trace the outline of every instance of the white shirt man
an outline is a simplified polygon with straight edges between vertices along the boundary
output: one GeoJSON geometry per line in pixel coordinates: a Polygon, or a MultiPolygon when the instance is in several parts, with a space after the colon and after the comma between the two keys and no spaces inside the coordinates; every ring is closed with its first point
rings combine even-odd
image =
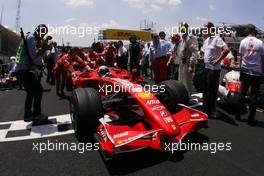
{"type": "Polygon", "coordinates": [[[212,29],[214,28],[214,24],[210,22],[209,22],[204,25],[204,27],[208,29],[208,34],[205,34],[206,40],[205,39],[202,49],[203,53],[204,51],[205,74],[203,98],[204,102],[204,107],[210,119],[211,118],[215,118],[217,117],[216,108],[217,90],[218,92],[220,74],[221,70],[221,62],[227,55],[230,51],[229,49],[221,37],[217,36],[214,35],[216,35],[214,31],[212,29]]]}
{"type": "Polygon", "coordinates": [[[142,50],[142,57],[140,61],[140,66],[145,66],[147,62],[148,63],[149,62],[150,48],[150,43],[146,43],[144,46],[144,48],[142,50]]]}
{"type": "Polygon", "coordinates": [[[249,33],[248,37],[241,41],[240,47],[239,51],[242,57],[241,66],[240,80],[242,85],[242,90],[240,95],[239,98],[236,109],[236,119],[240,121],[241,112],[242,111],[240,111],[246,95],[250,87],[251,94],[250,97],[249,109],[248,122],[249,125],[255,126],[257,122],[255,120],[256,110],[258,102],[257,100],[258,94],[260,88],[261,80],[261,75],[263,74],[264,70],[264,49],[263,42],[256,38],[257,31],[256,30],[255,26],[250,24],[247,28],[247,32],[249,33]]]}
{"type": "Polygon", "coordinates": [[[204,46],[203,44],[202,51],[204,52],[204,56],[205,68],[212,70],[221,70],[221,62],[214,64],[211,63],[211,61],[220,57],[223,48],[226,44],[222,39],[221,37],[217,36],[215,37],[208,37],[204,42],[204,46]]]}
{"type": "Polygon", "coordinates": [[[127,50],[124,46],[120,46],[122,47],[119,47],[118,52],[118,57],[121,57],[127,54],[127,50]]]}
{"type": "Polygon", "coordinates": [[[262,67],[262,56],[264,56],[264,46],[262,41],[253,36],[249,36],[244,39],[241,42],[239,51],[242,56],[242,63],[241,67],[243,70],[243,71],[248,73],[251,72],[251,74],[258,75],[262,73],[263,72],[262,67]]]}

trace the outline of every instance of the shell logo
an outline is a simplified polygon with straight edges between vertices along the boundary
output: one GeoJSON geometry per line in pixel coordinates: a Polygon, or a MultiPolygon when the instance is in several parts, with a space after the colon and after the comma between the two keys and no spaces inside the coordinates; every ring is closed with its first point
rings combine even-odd
{"type": "Polygon", "coordinates": [[[118,140],[117,143],[118,144],[122,144],[124,142],[122,140],[118,140]]]}
{"type": "Polygon", "coordinates": [[[171,126],[173,129],[174,130],[178,129],[177,128],[175,125],[171,125],[171,126]]]}
{"type": "Polygon", "coordinates": [[[140,92],[142,93],[137,93],[136,95],[141,98],[144,99],[149,99],[153,98],[153,95],[150,93],[144,92],[140,92]]]}

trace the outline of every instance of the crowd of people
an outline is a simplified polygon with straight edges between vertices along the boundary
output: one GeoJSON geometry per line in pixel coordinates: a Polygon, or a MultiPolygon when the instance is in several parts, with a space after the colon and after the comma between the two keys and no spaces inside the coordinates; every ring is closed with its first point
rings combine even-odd
{"type": "Polygon", "coordinates": [[[235,65],[242,68],[241,73],[242,88],[243,90],[239,98],[236,109],[236,119],[240,121],[240,113],[247,91],[251,85],[251,92],[249,120],[249,125],[255,125],[256,102],[255,99],[259,90],[260,84],[260,79],[263,74],[264,68],[264,46],[262,41],[256,38],[256,31],[255,26],[249,24],[248,31],[249,36],[242,41],[239,52],[241,56],[241,63],[238,59],[238,51],[229,47],[220,36],[212,34],[214,26],[210,21],[203,26],[209,31],[204,37],[202,45],[200,39],[193,35],[188,33],[189,26],[186,22],[182,22],[180,32],[167,37],[165,32],[155,33],[151,33],[152,41],[148,42],[139,41],[136,36],[131,36],[129,46],[125,47],[123,41],[102,43],[102,42],[93,43],[89,50],[75,47],[65,47],[59,51],[56,42],[52,42],[52,37],[48,37],[44,38],[48,31],[46,25],[39,25],[33,34],[29,33],[20,47],[25,49],[19,52],[18,57],[19,62],[16,67],[16,74],[27,93],[25,108],[24,120],[36,123],[44,123],[49,119],[41,113],[41,101],[43,90],[41,83],[41,73],[43,70],[43,63],[45,63],[47,70],[47,82],[52,85],[56,85],[56,91],[58,96],[65,97],[64,89],[68,76],[74,76],[74,70],[80,70],[88,72],[101,66],[116,67],[130,71],[137,69],[139,74],[154,81],[156,84],[169,79],[173,79],[178,80],[184,84],[190,94],[194,93],[193,78],[194,77],[197,63],[203,63],[203,77],[203,105],[209,118],[217,118],[216,107],[217,93],[220,80],[221,69],[223,65],[235,65]],[[37,70],[41,70],[40,74],[37,70]]]}

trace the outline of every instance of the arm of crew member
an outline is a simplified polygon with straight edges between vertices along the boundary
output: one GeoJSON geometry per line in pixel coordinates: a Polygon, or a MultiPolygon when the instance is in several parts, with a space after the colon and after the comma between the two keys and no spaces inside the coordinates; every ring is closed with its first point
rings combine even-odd
{"type": "Polygon", "coordinates": [[[243,55],[241,54],[239,54],[240,58],[239,63],[239,67],[241,70],[242,64],[243,55]]]}
{"type": "Polygon", "coordinates": [[[129,49],[128,54],[128,65],[130,65],[131,57],[131,53],[129,49]]]}
{"type": "Polygon", "coordinates": [[[43,56],[48,49],[48,45],[43,39],[39,42],[41,42],[41,45],[38,49],[37,47],[37,52],[36,56],[37,58],[43,56]]]}
{"type": "Polygon", "coordinates": [[[214,65],[219,63],[220,62],[227,56],[230,51],[229,47],[226,45],[223,47],[223,49],[219,58],[212,60],[211,63],[212,64],[214,65]]]}
{"type": "Polygon", "coordinates": [[[198,42],[197,38],[193,37],[191,39],[191,45],[186,49],[189,49],[190,53],[191,51],[191,56],[189,61],[188,70],[189,72],[193,72],[194,71],[194,67],[196,63],[198,56],[199,58],[198,50],[199,52],[198,42]]]}
{"type": "Polygon", "coordinates": [[[140,51],[138,60],[140,60],[143,56],[142,51],[141,53],[140,51]]]}
{"type": "Polygon", "coordinates": [[[152,64],[154,60],[154,55],[152,51],[150,51],[149,56],[149,66],[152,67],[152,64]]]}
{"type": "Polygon", "coordinates": [[[175,54],[171,54],[171,57],[170,55],[169,59],[167,63],[167,68],[169,66],[171,62],[176,60],[176,55],[175,54]]]}
{"type": "Polygon", "coordinates": [[[244,53],[243,55],[244,51],[244,48],[242,43],[241,42],[239,49],[239,58],[240,56],[239,63],[239,70],[240,68],[241,70],[243,57],[244,53]]]}
{"type": "Polygon", "coordinates": [[[40,48],[37,52],[36,56],[37,58],[41,56],[43,56],[46,51],[46,49],[47,48],[44,47],[40,48]]]}
{"type": "Polygon", "coordinates": [[[262,63],[261,67],[262,65],[262,72],[264,75],[264,54],[261,58],[262,63]]]}

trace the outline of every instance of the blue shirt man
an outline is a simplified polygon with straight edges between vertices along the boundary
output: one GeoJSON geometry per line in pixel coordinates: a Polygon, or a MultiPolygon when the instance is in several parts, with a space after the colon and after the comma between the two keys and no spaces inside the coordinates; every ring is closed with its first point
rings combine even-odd
{"type": "Polygon", "coordinates": [[[155,76],[154,79],[155,83],[157,84],[168,79],[168,70],[167,63],[171,55],[172,48],[173,46],[171,42],[161,39],[159,39],[159,36],[155,33],[153,34],[152,35],[152,42],[151,42],[149,50],[150,54],[149,56],[150,64],[151,65],[155,76]]]}
{"type": "Polygon", "coordinates": [[[151,64],[158,58],[160,58],[168,55],[172,53],[171,52],[173,46],[171,42],[164,40],[160,39],[156,44],[153,42],[151,42],[149,52],[150,56],[149,54],[151,64]]]}
{"type": "Polygon", "coordinates": [[[29,70],[31,68],[32,64],[37,66],[41,66],[42,64],[42,60],[39,55],[37,58],[38,53],[37,55],[38,50],[36,46],[37,45],[35,36],[32,34],[28,34],[26,37],[27,47],[28,45],[29,55],[30,53],[32,60],[33,58],[33,63],[30,62],[32,62],[29,57],[26,51],[25,50],[25,44],[22,42],[21,46],[22,48],[20,56],[20,58],[18,58],[19,62],[16,68],[16,71],[29,70]]]}

